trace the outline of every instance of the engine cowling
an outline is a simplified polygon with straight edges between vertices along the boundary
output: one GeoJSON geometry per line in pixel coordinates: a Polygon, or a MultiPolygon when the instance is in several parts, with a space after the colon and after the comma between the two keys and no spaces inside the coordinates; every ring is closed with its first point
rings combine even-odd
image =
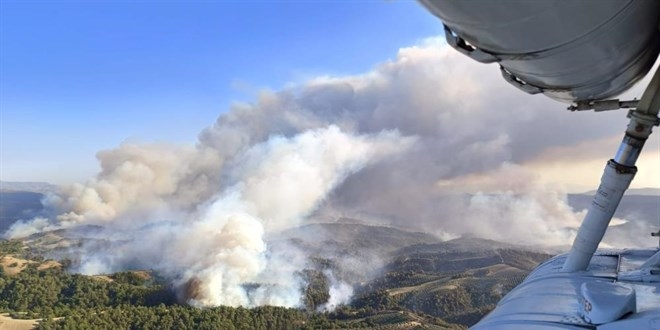
{"type": "Polygon", "coordinates": [[[570,0],[548,0],[540,1],[518,0],[419,0],[423,5],[444,23],[448,42],[458,50],[480,62],[498,62],[505,79],[519,88],[529,93],[542,93],[554,99],[565,102],[587,102],[609,98],[626,90],[645,75],[653,65],[660,51],[660,0],[570,0]]]}

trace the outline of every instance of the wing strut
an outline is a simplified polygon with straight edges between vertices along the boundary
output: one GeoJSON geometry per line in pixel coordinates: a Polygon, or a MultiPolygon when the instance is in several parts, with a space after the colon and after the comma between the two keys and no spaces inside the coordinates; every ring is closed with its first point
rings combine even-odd
{"type": "Polygon", "coordinates": [[[637,170],[635,164],[645,142],[651,133],[652,127],[660,124],[658,113],[660,109],[660,66],[656,71],[651,81],[647,87],[635,110],[629,111],[628,116],[630,120],[622,142],[614,158],[608,161],[603,174],[600,185],[594,197],[587,214],[580,227],[569,254],[563,266],[563,272],[574,272],[586,270],[592,257],[603,237],[610,221],[625,191],[629,186],[637,170]]]}

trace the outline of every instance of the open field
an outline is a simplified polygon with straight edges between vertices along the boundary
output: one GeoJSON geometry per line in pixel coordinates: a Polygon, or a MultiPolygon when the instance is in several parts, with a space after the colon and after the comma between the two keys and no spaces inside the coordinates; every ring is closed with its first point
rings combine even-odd
{"type": "Polygon", "coordinates": [[[15,319],[11,318],[8,313],[2,313],[0,316],[0,330],[27,330],[34,329],[38,323],[38,319],[31,320],[15,319]]]}

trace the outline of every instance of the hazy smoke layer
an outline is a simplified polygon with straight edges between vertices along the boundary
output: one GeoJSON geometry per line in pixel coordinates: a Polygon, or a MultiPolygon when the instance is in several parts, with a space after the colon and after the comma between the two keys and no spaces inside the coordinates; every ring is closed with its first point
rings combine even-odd
{"type": "MultiPolygon", "coordinates": [[[[582,215],[572,212],[561,189],[542,185],[524,165],[541,156],[544,150],[619,135],[625,124],[621,116],[605,114],[584,119],[580,114],[566,114],[558,104],[544,98],[527,96],[502,82],[495,68],[474,63],[433,39],[419,46],[401,49],[396,58],[363,75],[319,78],[299,86],[276,92],[263,92],[253,103],[236,105],[200,134],[197,146],[121,144],[118,148],[97,154],[103,171],[85,184],[66,187],[61,195],[49,197],[48,204],[57,211],[56,219],[17,223],[6,236],[17,237],[44,230],[94,224],[105,226],[102,237],[113,242],[110,247],[86,246],[80,271],[94,273],[134,267],[153,268],[172,275],[186,300],[199,305],[299,305],[301,284],[297,272],[305,266],[306,253],[284,245],[271,250],[268,235],[325,216],[348,216],[374,222],[436,233],[440,238],[466,234],[518,243],[555,245],[570,244],[582,215]]],[[[343,282],[335,281],[327,308],[345,301],[352,291],[343,282]]],[[[605,161],[614,147],[592,155],[605,161]]],[[[631,239],[630,246],[653,244],[631,239]]]]}
{"type": "MultiPolygon", "coordinates": [[[[146,152],[137,154],[135,146],[125,146],[100,157],[116,166],[114,171],[104,162],[105,172],[85,186],[74,186],[60,204],[72,211],[57,217],[61,226],[68,227],[81,223],[114,223],[102,233],[114,243],[104,248],[90,244],[86,247],[79,270],[84,273],[102,273],[133,267],[158,270],[178,283],[184,300],[193,304],[206,306],[221,305],[245,306],[268,305],[299,306],[302,284],[297,273],[305,267],[305,255],[291,247],[279,245],[280,250],[270,250],[265,240],[268,233],[298,225],[312,212],[332,189],[349,175],[386,156],[391,157],[412,145],[414,139],[401,137],[395,132],[356,136],[345,133],[335,126],[309,130],[292,137],[274,136],[239,152],[226,163],[221,172],[222,187],[217,194],[190,209],[180,207],[174,188],[187,170],[184,163],[192,154],[183,150],[167,149],[170,153],[163,155],[146,152]]],[[[9,235],[18,235],[20,230],[16,226],[9,235]]]]}

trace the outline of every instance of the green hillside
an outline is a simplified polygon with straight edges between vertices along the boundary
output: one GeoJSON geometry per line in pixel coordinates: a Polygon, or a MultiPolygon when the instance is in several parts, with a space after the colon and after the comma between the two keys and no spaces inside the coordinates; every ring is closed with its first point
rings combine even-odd
{"type": "Polygon", "coordinates": [[[302,272],[307,287],[301,293],[305,306],[299,309],[264,307],[254,309],[223,307],[201,309],[181,304],[168,282],[159,274],[141,270],[131,270],[119,273],[94,276],[70,274],[67,270],[72,261],[46,259],[50,251],[61,251],[79,243],[82,237],[69,238],[65,230],[34,235],[22,241],[1,241],[0,246],[0,312],[6,312],[15,318],[34,319],[39,329],[319,329],[346,328],[389,329],[460,329],[472,325],[492,309],[499,299],[522,280],[531,269],[550,256],[507,244],[482,239],[466,238],[443,242],[428,234],[409,232],[394,228],[368,226],[356,224],[314,224],[286,231],[277,240],[304,247],[315,254],[310,267],[302,272]],[[330,281],[327,277],[328,272],[354,280],[357,270],[342,262],[342,257],[351,256],[376,257],[384,261],[369,275],[364,274],[354,287],[355,294],[350,304],[338,307],[332,312],[320,312],[318,307],[328,302],[330,281]]]}

